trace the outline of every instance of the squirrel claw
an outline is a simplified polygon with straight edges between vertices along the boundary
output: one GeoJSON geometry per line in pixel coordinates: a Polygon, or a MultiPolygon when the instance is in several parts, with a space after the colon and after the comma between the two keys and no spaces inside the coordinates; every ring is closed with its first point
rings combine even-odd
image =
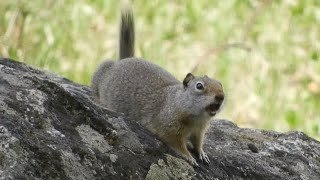
{"type": "Polygon", "coordinates": [[[207,154],[202,150],[199,156],[199,159],[203,162],[208,163],[206,164],[210,164],[210,160],[207,154]]]}
{"type": "Polygon", "coordinates": [[[191,165],[195,167],[199,167],[199,165],[196,161],[195,158],[191,157],[190,157],[185,158],[189,161],[191,165]]]}
{"type": "Polygon", "coordinates": [[[193,157],[190,161],[191,161],[192,166],[199,167],[199,165],[193,157]]]}

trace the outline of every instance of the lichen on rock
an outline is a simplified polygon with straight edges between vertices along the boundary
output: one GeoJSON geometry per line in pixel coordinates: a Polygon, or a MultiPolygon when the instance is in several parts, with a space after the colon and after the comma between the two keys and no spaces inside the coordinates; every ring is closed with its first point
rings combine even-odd
{"type": "Polygon", "coordinates": [[[167,180],[172,179],[191,180],[194,176],[195,178],[195,171],[191,165],[184,160],[179,158],[177,158],[168,154],[166,154],[166,158],[165,160],[161,159],[159,159],[157,164],[155,164],[155,163],[151,165],[145,180],[167,180]]]}

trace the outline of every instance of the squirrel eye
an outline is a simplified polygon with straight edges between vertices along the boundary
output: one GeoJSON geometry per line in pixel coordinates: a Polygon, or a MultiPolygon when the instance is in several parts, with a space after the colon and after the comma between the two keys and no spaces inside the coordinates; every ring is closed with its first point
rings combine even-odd
{"type": "Polygon", "coordinates": [[[203,90],[204,88],[203,84],[200,82],[199,82],[196,84],[196,88],[199,90],[203,90]]]}

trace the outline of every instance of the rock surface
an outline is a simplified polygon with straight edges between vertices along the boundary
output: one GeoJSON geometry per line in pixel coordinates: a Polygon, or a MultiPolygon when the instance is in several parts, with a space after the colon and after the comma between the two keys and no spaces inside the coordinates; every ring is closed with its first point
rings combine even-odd
{"type": "Polygon", "coordinates": [[[0,59],[0,179],[124,179],[283,179],[320,179],[320,143],[301,132],[278,133],[271,131],[238,128],[235,124],[226,120],[217,120],[212,122],[204,147],[211,161],[210,166],[200,163],[200,167],[195,168],[179,157],[153,135],[133,121],[127,120],[121,115],[103,108],[93,102],[90,97],[90,88],[75,83],[51,73],[38,70],[21,63],[8,59],[0,59]]]}

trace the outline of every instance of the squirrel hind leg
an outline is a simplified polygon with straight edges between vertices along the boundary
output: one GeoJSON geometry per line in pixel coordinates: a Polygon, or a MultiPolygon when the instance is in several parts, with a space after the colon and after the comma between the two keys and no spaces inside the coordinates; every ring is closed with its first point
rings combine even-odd
{"type": "Polygon", "coordinates": [[[97,70],[94,74],[92,78],[92,82],[91,86],[93,98],[98,102],[99,102],[100,94],[100,85],[104,78],[106,78],[106,74],[112,67],[114,63],[114,62],[110,60],[106,60],[99,66],[97,70]]]}

